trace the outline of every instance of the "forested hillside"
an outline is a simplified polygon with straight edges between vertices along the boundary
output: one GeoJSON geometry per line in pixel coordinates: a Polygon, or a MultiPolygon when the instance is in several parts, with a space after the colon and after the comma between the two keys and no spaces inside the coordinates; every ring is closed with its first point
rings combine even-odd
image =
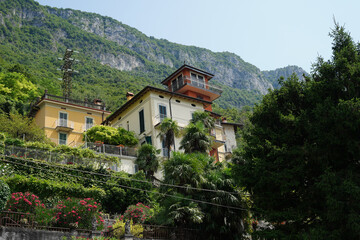
{"type": "Polygon", "coordinates": [[[213,83],[222,87],[224,91],[222,97],[217,100],[217,105],[223,108],[240,108],[246,105],[252,105],[260,100],[262,95],[273,86],[258,68],[246,62],[236,55],[228,52],[216,53],[206,49],[172,43],[163,39],[156,39],[145,35],[137,30],[108,17],[67,9],[59,9],[42,6],[32,0],[1,0],[0,5],[0,53],[1,69],[6,70],[18,63],[25,67],[25,72],[29,75],[31,80],[39,89],[40,94],[45,88],[54,94],[61,94],[61,83],[58,79],[62,73],[56,70],[63,64],[56,58],[63,57],[66,47],[80,51],[73,56],[81,61],[73,66],[79,73],[74,76],[72,98],[103,98],[111,111],[124,104],[125,94],[128,90],[136,93],[147,85],[153,85],[159,87],[162,80],[185,62],[215,74],[213,83]]]}

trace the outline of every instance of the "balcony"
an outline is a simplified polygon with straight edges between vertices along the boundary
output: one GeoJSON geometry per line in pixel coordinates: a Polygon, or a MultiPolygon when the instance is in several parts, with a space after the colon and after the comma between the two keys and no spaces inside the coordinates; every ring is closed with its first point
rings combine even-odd
{"type": "Polygon", "coordinates": [[[55,122],[55,127],[56,131],[68,132],[72,132],[70,131],[74,130],[74,123],[71,121],[66,120],[68,119],[57,119],[55,122]]]}
{"type": "Polygon", "coordinates": [[[176,91],[181,93],[187,91],[188,89],[181,90],[186,86],[188,85],[194,87],[195,87],[203,91],[199,91],[199,92],[204,94],[205,95],[209,95],[209,92],[213,94],[210,94],[210,98],[215,98],[215,99],[221,95],[222,91],[222,89],[221,88],[211,84],[200,81],[196,80],[198,79],[193,79],[187,76],[184,77],[184,78],[180,80],[181,79],[178,80],[176,85],[172,85],[172,89],[174,93],[176,91]]]}

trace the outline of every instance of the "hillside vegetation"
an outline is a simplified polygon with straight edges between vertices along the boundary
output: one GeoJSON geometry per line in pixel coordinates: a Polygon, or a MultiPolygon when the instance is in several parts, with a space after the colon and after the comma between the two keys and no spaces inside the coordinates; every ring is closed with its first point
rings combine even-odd
{"type": "Polygon", "coordinates": [[[262,96],[272,85],[264,76],[258,68],[246,62],[236,55],[228,52],[216,53],[206,49],[172,43],[164,39],[157,39],[145,35],[137,30],[108,17],[69,9],[59,9],[43,6],[32,0],[5,0],[0,2],[0,59],[2,71],[10,68],[15,64],[19,64],[24,67],[31,80],[39,89],[39,95],[46,88],[53,94],[61,94],[61,81],[57,80],[63,75],[57,69],[61,67],[62,62],[56,59],[63,56],[66,48],[71,48],[80,52],[73,56],[81,61],[73,66],[80,72],[73,77],[73,98],[84,99],[102,98],[107,103],[108,109],[115,110],[125,102],[125,95],[127,91],[137,92],[147,85],[161,87],[160,82],[185,62],[215,74],[216,77],[212,80],[214,84],[221,86],[224,90],[222,97],[216,101],[221,108],[240,108],[245,105],[252,105],[260,100],[262,96]]]}

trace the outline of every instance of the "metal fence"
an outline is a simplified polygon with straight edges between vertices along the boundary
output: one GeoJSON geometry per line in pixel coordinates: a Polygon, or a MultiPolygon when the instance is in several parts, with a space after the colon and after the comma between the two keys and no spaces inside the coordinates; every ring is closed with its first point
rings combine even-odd
{"type": "Polygon", "coordinates": [[[95,166],[102,166],[106,164],[112,164],[102,159],[96,158],[86,158],[69,154],[60,153],[47,150],[36,149],[32,148],[22,147],[11,145],[5,145],[4,152],[4,156],[10,156],[23,158],[28,159],[35,159],[53,163],[70,164],[90,165],[95,166]]]}
{"type": "MultiPolygon", "coordinates": [[[[158,225],[152,225],[142,224],[143,228],[143,239],[164,239],[171,240],[169,239],[186,240],[197,240],[201,239],[199,231],[195,229],[177,228],[158,225]]],[[[118,230],[116,228],[109,231],[104,232],[104,236],[107,237],[114,237],[114,231],[118,230]]]]}
{"type": "MultiPolygon", "coordinates": [[[[72,230],[69,228],[58,227],[48,226],[42,226],[38,224],[35,220],[35,215],[33,214],[20,212],[4,211],[0,213],[0,226],[7,227],[13,227],[26,228],[43,230],[52,231],[65,232],[69,232],[72,230]]],[[[76,229],[77,232],[81,234],[88,234],[92,232],[92,230],[88,229],[76,229]]]]}
{"type": "Polygon", "coordinates": [[[85,147],[95,151],[95,152],[113,155],[119,156],[123,156],[136,157],[136,148],[133,148],[120,145],[118,146],[106,144],[99,144],[90,142],[86,142],[84,145],[85,147]]]}

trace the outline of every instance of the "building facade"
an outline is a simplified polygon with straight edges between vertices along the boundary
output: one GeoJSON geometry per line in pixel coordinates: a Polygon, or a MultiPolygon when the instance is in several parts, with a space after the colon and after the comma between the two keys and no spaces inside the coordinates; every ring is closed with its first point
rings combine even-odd
{"type": "MultiPolygon", "coordinates": [[[[166,118],[170,118],[176,121],[181,128],[185,128],[192,119],[192,114],[196,111],[208,111],[212,117],[216,120],[215,128],[209,134],[213,136],[213,143],[212,148],[209,154],[215,157],[216,161],[224,161],[226,156],[225,142],[226,138],[224,129],[221,123],[221,116],[212,112],[211,104],[216,99],[221,96],[221,89],[208,83],[214,75],[188,65],[184,65],[177,70],[162,82],[167,88],[167,90],[148,86],[134,96],[131,92],[127,94],[128,101],[121,107],[107,118],[103,123],[115,127],[122,127],[129,131],[133,131],[139,136],[140,144],[149,143],[158,149],[161,149],[161,155],[165,157],[169,150],[165,148],[165,144],[158,136],[160,132],[158,127],[162,120],[166,118]]],[[[175,138],[175,143],[172,150],[178,152],[180,145],[181,138],[175,138]]],[[[236,141],[228,144],[236,145],[236,141]]],[[[235,137],[235,132],[231,134],[235,137]]],[[[229,138],[230,142],[234,138],[229,138]]]]}
{"type": "Polygon", "coordinates": [[[43,129],[47,137],[51,139],[54,143],[72,146],[77,146],[83,143],[83,133],[88,129],[95,125],[99,125],[112,113],[105,110],[105,107],[100,100],[95,100],[91,102],[85,101],[80,101],[53,95],[48,94],[46,92],[42,97],[38,99],[31,109],[30,116],[34,117],[36,124],[43,129]]]}

